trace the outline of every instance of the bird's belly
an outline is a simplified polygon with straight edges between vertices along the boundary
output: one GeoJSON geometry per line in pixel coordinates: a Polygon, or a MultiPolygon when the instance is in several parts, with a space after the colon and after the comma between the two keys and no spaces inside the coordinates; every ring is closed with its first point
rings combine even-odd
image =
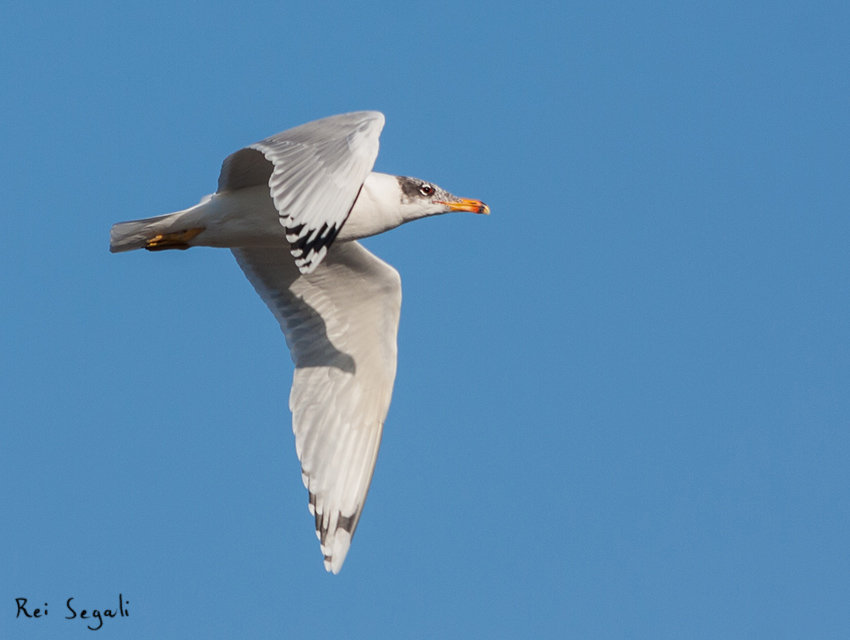
{"type": "Polygon", "coordinates": [[[268,187],[264,185],[231,192],[213,194],[209,201],[199,204],[197,214],[191,217],[198,221],[190,224],[205,228],[190,244],[194,246],[227,247],[272,246],[289,246],[279,215],[269,194],[268,187]]]}

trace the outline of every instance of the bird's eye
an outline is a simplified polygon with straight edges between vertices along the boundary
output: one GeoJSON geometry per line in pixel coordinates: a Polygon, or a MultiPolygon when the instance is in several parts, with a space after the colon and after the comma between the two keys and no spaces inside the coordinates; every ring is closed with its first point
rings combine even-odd
{"type": "Polygon", "coordinates": [[[433,186],[424,182],[420,187],[419,192],[424,196],[429,196],[433,194],[435,190],[433,186]]]}

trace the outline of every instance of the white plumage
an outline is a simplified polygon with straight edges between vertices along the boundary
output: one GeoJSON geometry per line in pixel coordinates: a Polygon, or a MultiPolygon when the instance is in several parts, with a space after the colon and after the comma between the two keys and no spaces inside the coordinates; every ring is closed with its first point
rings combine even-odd
{"type": "Polygon", "coordinates": [[[412,219],[454,211],[490,212],[481,201],[458,198],[423,180],[371,172],[385,119],[379,112],[358,112],[318,120],[278,134],[234,153],[224,161],[217,191],[189,209],[159,217],[117,224],[112,227],[110,249],[115,252],[144,248],[152,251],[207,246],[231,248],[236,260],[282,327],[295,365],[290,401],[297,452],[327,571],[338,572],[343,564],[366,499],[391,398],[396,369],[397,335],[401,301],[401,282],[397,271],[362,247],[356,239],[386,231],[412,219]]]}

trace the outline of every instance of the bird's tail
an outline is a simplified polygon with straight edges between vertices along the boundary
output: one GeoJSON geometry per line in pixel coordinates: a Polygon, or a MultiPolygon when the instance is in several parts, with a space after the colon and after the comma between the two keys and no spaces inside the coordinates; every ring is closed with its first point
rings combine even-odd
{"type": "Polygon", "coordinates": [[[145,219],[122,222],[113,225],[110,232],[110,251],[114,253],[144,248],[154,251],[168,249],[186,249],[190,246],[188,242],[202,231],[203,227],[194,226],[190,228],[186,223],[180,220],[188,210],[145,219]]]}

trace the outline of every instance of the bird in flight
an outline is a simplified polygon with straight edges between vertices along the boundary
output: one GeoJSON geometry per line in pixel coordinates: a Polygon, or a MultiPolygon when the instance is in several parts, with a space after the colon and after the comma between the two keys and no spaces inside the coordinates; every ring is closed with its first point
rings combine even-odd
{"type": "Polygon", "coordinates": [[[385,119],[381,112],[362,111],[329,117],[298,126],[239,150],[224,160],[216,191],[191,208],[157,217],[114,224],[110,236],[110,251],[187,249],[194,246],[229,247],[250,282],[280,323],[295,366],[290,401],[297,453],[327,571],[340,572],[368,494],[396,373],[401,287],[399,272],[356,242],[419,218],[459,211],[488,214],[489,206],[478,200],[459,198],[424,180],[372,172],[385,119]]]}

